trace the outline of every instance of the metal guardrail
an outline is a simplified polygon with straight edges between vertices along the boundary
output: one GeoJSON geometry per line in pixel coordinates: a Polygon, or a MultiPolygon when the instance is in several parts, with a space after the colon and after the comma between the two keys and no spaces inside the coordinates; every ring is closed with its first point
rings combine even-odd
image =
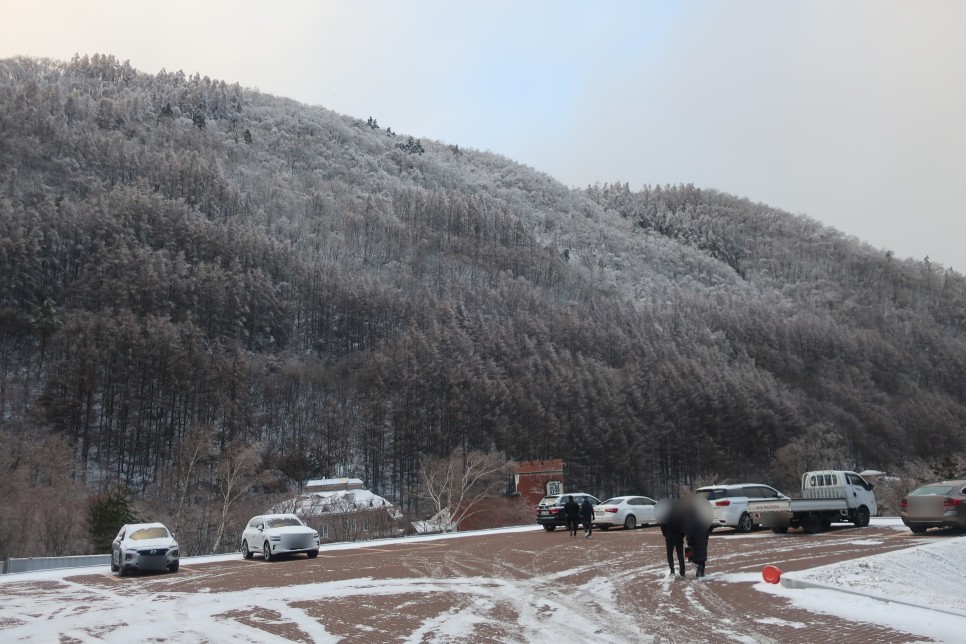
{"type": "Polygon", "coordinates": [[[53,569],[98,566],[109,566],[111,561],[111,554],[88,555],[53,557],[9,558],[3,568],[3,573],[19,573],[53,569]]]}

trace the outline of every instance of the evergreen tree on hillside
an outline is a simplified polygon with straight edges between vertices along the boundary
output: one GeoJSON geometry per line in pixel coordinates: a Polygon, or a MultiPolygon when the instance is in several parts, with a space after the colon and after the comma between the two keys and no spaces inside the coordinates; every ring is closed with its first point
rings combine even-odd
{"type": "Polygon", "coordinates": [[[193,112],[192,117],[192,121],[195,126],[200,130],[204,130],[207,124],[207,120],[205,115],[203,111],[199,108],[193,112]]]}
{"type": "Polygon", "coordinates": [[[123,485],[118,485],[92,499],[89,503],[87,517],[88,530],[95,555],[111,553],[111,545],[115,537],[123,525],[138,522],[132,506],[131,490],[123,485]]]}
{"type": "Polygon", "coordinates": [[[410,154],[417,154],[422,155],[425,151],[419,140],[412,137],[409,137],[406,142],[396,144],[396,147],[410,154]]]}

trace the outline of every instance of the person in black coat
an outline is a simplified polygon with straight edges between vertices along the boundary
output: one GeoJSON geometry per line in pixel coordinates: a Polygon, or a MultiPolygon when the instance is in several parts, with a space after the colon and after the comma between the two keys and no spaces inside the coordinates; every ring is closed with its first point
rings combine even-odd
{"type": "Polygon", "coordinates": [[[572,496],[568,496],[567,501],[563,507],[565,521],[571,536],[575,538],[579,524],[580,510],[580,505],[574,500],[572,496]]]}
{"type": "Polygon", "coordinates": [[[685,576],[684,546],[685,532],[683,524],[683,512],[679,502],[675,502],[672,506],[665,519],[661,523],[661,530],[665,540],[667,559],[671,575],[675,575],[675,568],[674,555],[677,555],[679,573],[681,577],[685,576]]]}
{"type": "Polygon", "coordinates": [[[585,538],[591,538],[593,526],[594,510],[589,498],[585,497],[580,509],[580,514],[585,533],[585,538]]]}
{"type": "Polygon", "coordinates": [[[687,542],[693,551],[690,560],[696,564],[696,577],[702,579],[705,575],[705,569],[710,531],[710,526],[706,518],[698,509],[697,503],[707,503],[702,498],[696,497],[688,500],[686,505],[685,520],[687,542]]]}

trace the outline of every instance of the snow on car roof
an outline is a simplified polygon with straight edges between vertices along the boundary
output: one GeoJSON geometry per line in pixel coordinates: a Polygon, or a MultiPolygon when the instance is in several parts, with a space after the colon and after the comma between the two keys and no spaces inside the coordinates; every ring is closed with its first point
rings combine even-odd
{"type": "Polygon", "coordinates": [[[126,527],[131,530],[147,528],[155,528],[159,527],[167,529],[167,528],[163,523],[157,522],[153,522],[149,523],[142,523],[126,524],[126,527]]]}

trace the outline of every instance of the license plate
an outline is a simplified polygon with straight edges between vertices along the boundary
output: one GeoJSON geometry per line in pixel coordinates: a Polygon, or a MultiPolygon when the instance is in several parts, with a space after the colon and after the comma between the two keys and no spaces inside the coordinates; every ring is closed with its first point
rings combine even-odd
{"type": "Polygon", "coordinates": [[[942,515],[944,510],[943,503],[943,497],[925,497],[919,498],[911,497],[908,501],[908,508],[907,515],[911,518],[924,518],[937,517],[942,515]]]}

